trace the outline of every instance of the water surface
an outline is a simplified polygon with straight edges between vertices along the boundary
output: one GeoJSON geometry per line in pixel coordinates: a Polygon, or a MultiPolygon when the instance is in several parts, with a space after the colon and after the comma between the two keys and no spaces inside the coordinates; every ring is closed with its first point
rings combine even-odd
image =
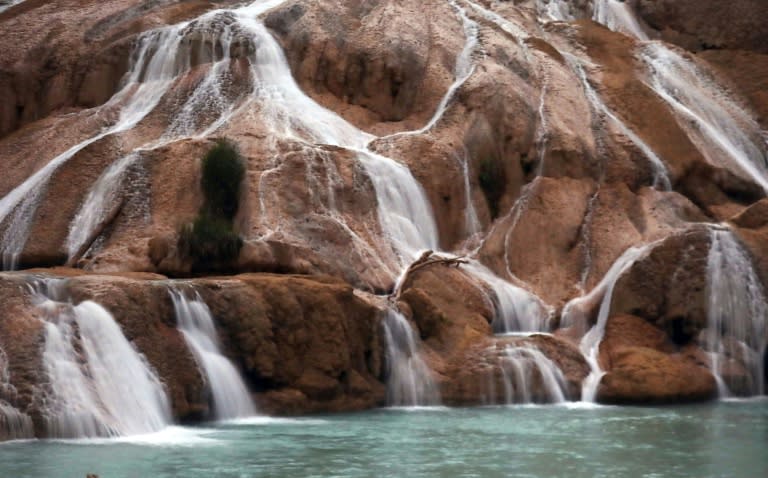
{"type": "Polygon", "coordinates": [[[187,477],[192,478],[274,476],[291,477],[510,477],[749,477],[768,476],[768,400],[742,402],[725,402],[679,407],[599,407],[577,404],[562,406],[529,406],[465,409],[395,409],[297,419],[260,418],[200,427],[171,427],[157,434],[114,440],[40,441],[13,442],[0,445],[0,476],[17,478],[72,477],[84,478],[87,473],[97,473],[103,478],[146,477],[187,477]]]}

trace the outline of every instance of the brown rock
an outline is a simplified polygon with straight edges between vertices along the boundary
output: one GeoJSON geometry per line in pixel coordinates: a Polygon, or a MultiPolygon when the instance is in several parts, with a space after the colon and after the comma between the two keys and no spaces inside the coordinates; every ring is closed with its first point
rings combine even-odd
{"type": "MultiPolygon", "coordinates": [[[[541,352],[555,364],[562,372],[566,382],[566,399],[578,400],[581,392],[581,382],[589,374],[589,367],[584,358],[575,346],[552,336],[534,335],[526,338],[514,337],[489,338],[470,347],[461,355],[457,355],[449,362],[441,388],[444,403],[454,406],[461,406],[505,403],[510,387],[517,389],[523,386],[514,373],[503,372],[508,348],[533,348],[541,352]]],[[[539,371],[535,369],[530,372],[530,379],[524,384],[533,402],[547,402],[549,399],[539,371]]]]}
{"type": "Polygon", "coordinates": [[[448,267],[438,263],[416,270],[401,287],[400,300],[408,305],[415,323],[423,340],[442,355],[450,355],[491,334],[490,324],[495,312],[483,286],[460,268],[448,267]]]}
{"type": "Polygon", "coordinates": [[[693,50],[730,48],[768,52],[768,46],[764,40],[768,35],[768,29],[762,19],[768,16],[768,5],[760,0],[734,0],[726,3],[714,0],[637,0],[636,5],[638,13],[650,26],[660,31],[663,39],[693,50]]]}
{"type": "Polygon", "coordinates": [[[598,401],[605,403],[623,404],[632,403],[675,403],[706,400],[714,398],[718,393],[714,378],[709,370],[690,361],[679,355],[670,355],[645,347],[622,347],[614,352],[611,356],[612,369],[603,377],[598,393],[598,401]]]}
{"type": "Polygon", "coordinates": [[[355,296],[349,286],[335,279],[266,275],[241,275],[236,280],[200,281],[199,288],[217,320],[224,343],[237,359],[249,381],[254,384],[259,407],[266,412],[284,414],[354,410],[369,408],[384,403],[384,387],[378,380],[382,373],[382,352],[379,333],[379,311],[355,296]],[[303,402],[296,399],[298,392],[304,397],[303,402]],[[288,402],[280,403],[283,396],[288,402]]]}
{"type": "Polygon", "coordinates": [[[613,365],[611,361],[625,347],[640,347],[652,349],[667,354],[675,353],[678,349],[665,332],[642,318],[630,315],[619,315],[610,317],[606,324],[605,333],[600,345],[599,361],[602,368],[609,371],[613,365]]]}
{"type": "Polygon", "coordinates": [[[707,312],[708,302],[706,289],[707,265],[710,243],[710,231],[706,228],[695,228],[686,233],[671,236],[652,248],[646,257],[640,259],[618,280],[614,289],[611,308],[612,314],[630,314],[641,317],[654,324],[666,333],[675,344],[686,345],[698,337],[699,332],[707,326],[707,312]]]}
{"type": "Polygon", "coordinates": [[[67,287],[75,303],[87,300],[93,300],[106,308],[120,325],[124,334],[144,355],[166,385],[175,417],[186,420],[205,417],[208,409],[203,377],[181,334],[176,328],[176,321],[167,286],[163,283],[112,276],[87,275],[68,280],[67,287]]]}

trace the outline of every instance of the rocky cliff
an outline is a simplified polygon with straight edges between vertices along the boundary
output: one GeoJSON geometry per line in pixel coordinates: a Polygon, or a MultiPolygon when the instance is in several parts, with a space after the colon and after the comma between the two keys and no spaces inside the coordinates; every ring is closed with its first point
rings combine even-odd
{"type": "Polygon", "coordinates": [[[175,325],[167,287],[178,282],[192,284],[212,310],[227,355],[242,372],[261,411],[286,414],[361,409],[385,404],[393,360],[381,325],[386,309],[399,311],[417,334],[418,348],[446,405],[508,402],[524,386],[526,400],[548,401],[545,365],[557,371],[562,398],[577,400],[594,392],[597,400],[615,403],[677,402],[765,392],[768,331],[763,283],[768,285],[768,113],[765,2],[565,0],[488,1],[484,0],[152,1],[26,0],[0,13],[0,159],[0,248],[4,270],[39,268],[1,274],[0,355],[4,369],[0,401],[32,417],[37,435],[45,435],[45,322],[29,286],[41,277],[65,276],[69,302],[95,301],[105,307],[162,380],[178,420],[205,418],[209,406],[203,381],[175,325]],[[219,138],[235,143],[246,167],[234,228],[244,242],[238,256],[225,267],[200,268],[178,249],[180,231],[202,210],[201,158],[219,138]],[[508,367],[524,359],[537,363],[526,385],[508,367]]]}

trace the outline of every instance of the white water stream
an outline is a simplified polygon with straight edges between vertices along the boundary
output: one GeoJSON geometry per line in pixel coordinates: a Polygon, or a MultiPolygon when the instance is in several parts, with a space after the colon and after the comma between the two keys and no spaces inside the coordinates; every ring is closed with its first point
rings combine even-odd
{"type": "Polygon", "coordinates": [[[32,420],[27,414],[14,407],[12,403],[16,402],[17,394],[15,387],[11,384],[8,359],[4,351],[0,347],[0,441],[7,440],[25,439],[34,437],[34,430],[32,420]]]}
{"type": "MultiPolygon", "coordinates": [[[[113,108],[123,104],[118,122],[54,159],[0,202],[0,221],[8,226],[0,244],[7,267],[15,267],[33,220],[35,210],[51,174],[79,151],[108,135],[123,132],[133,127],[152,111],[179,76],[190,69],[191,58],[186,39],[201,31],[210,36],[212,64],[201,82],[160,137],[144,146],[150,148],[186,137],[203,137],[214,132],[232,118],[246,112],[248,106],[258,103],[260,114],[274,136],[312,144],[329,144],[353,151],[373,182],[378,201],[378,214],[381,227],[399,258],[400,269],[426,249],[437,250],[439,240],[431,208],[422,189],[406,166],[370,150],[368,146],[376,137],[358,129],[336,114],[319,105],[301,91],[278,44],[257,17],[284,1],[256,1],[237,9],[212,11],[193,21],[143,34],[123,88],[108,104],[113,108]],[[227,89],[230,80],[229,53],[234,40],[258,46],[249,55],[251,85],[248,94],[232,98],[227,89]],[[225,53],[217,58],[215,51],[219,46],[225,53]]],[[[109,167],[89,195],[71,227],[67,247],[71,260],[82,252],[114,208],[125,172],[135,160],[138,153],[134,152],[109,167]]],[[[491,275],[484,279],[494,290],[502,313],[497,332],[548,330],[546,308],[535,296],[491,275]]],[[[427,132],[438,123],[456,92],[471,75],[474,68],[471,59],[477,43],[477,26],[456,2],[450,1],[460,18],[467,40],[456,61],[454,81],[429,122],[415,133],[427,132]]],[[[483,17],[497,23],[521,41],[528,36],[520,27],[473,2],[469,5],[483,17]]],[[[656,165],[650,150],[630,131],[625,133],[656,165]]],[[[605,108],[601,108],[608,117],[619,124],[618,118],[605,108]]],[[[393,402],[408,402],[411,398],[402,398],[393,402]]],[[[414,344],[418,338],[412,333],[414,344]]]]}
{"type": "Polygon", "coordinates": [[[218,420],[241,418],[256,415],[256,410],[247,388],[234,364],[222,354],[213,318],[209,308],[197,293],[192,300],[182,292],[171,290],[170,294],[172,299],[179,329],[182,333],[199,366],[204,373],[213,403],[214,418],[218,420]]]}
{"type": "Polygon", "coordinates": [[[61,281],[44,281],[33,286],[38,308],[45,322],[45,341],[42,353],[44,369],[49,380],[44,412],[48,436],[66,438],[135,435],[159,431],[171,422],[170,406],[164,388],[145,360],[126,339],[117,323],[108,311],[95,302],[85,301],[75,305],[68,301],[61,301],[65,296],[61,288],[61,281]]]}
{"type": "Polygon", "coordinates": [[[432,375],[433,373],[421,355],[421,341],[405,317],[399,311],[388,309],[382,322],[386,340],[387,386],[387,404],[391,406],[416,406],[440,404],[440,394],[432,375]]]}
{"type": "Polygon", "coordinates": [[[0,13],[1,13],[10,8],[18,4],[23,2],[25,0],[4,0],[0,1],[0,13]]]}
{"type": "Polygon", "coordinates": [[[45,193],[49,181],[54,173],[65,163],[85,148],[108,136],[121,133],[133,128],[155,108],[171,85],[180,69],[172,52],[178,47],[182,37],[178,34],[187,24],[181,24],[152,31],[142,36],[132,59],[130,68],[123,81],[123,87],[101,109],[110,110],[114,108],[120,109],[117,121],[97,134],[73,146],[53,159],[0,200],[0,225],[4,226],[0,241],[0,251],[4,270],[11,270],[17,268],[19,256],[23,250],[32,226],[37,208],[45,193]]]}
{"type": "Polygon", "coordinates": [[[765,374],[764,363],[768,338],[768,307],[762,284],[755,270],[750,257],[733,232],[727,229],[712,228],[710,252],[708,257],[707,280],[709,302],[708,313],[708,328],[705,332],[703,345],[712,357],[711,369],[717,379],[721,396],[729,396],[735,393],[752,396],[765,394],[765,374]],[[722,377],[732,359],[745,369],[745,379],[743,384],[737,384],[722,377]]]}
{"type": "Polygon", "coordinates": [[[606,325],[609,317],[614,286],[619,279],[635,262],[646,254],[654,246],[652,244],[640,247],[630,247],[617,259],[597,286],[592,289],[589,294],[574,299],[567,303],[562,312],[561,327],[578,327],[585,328],[589,320],[589,316],[598,302],[600,303],[595,323],[581,339],[579,346],[591,369],[590,373],[585,379],[582,385],[582,395],[581,400],[585,402],[595,402],[600,382],[605,373],[599,362],[600,345],[604,336],[606,325]]]}
{"type": "Polygon", "coordinates": [[[709,75],[676,51],[660,42],[653,42],[642,46],[639,56],[648,67],[649,85],[662,99],[668,103],[677,117],[679,124],[710,163],[741,172],[768,193],[768,153],[762,131],[752,116],[734,101],[722,87],[715,83],[709,75]]]}
{"type": "Polygon", "coordinates": [[[593,0],[593,14],[592,19],[598,23],[602,24],[614,31],[620,32],[636,38],[640,40],[649,40],[648,35],[633,11],[631,6],[627,2],[619,0],[593,0]]]}
{"type": "Polygon", "coordinates": [[[508,345],[501,357],[499,367],[504,390],[505,404],[554,403],[560,403],[567,400],[567,385],[563,374],[559,367],[536,347],[531,345],[524,345],[518,346],[508,345]]]}

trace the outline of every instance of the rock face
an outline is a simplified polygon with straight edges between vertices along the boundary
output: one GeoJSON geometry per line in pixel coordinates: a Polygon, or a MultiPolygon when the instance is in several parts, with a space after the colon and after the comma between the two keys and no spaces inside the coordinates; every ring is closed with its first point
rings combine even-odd
{"type": "Polygon", "coordinates": [[[691,353],[695,347],[679,347],[672,343],[667,334],[640,318],[632,316],[615,316],[610,319],[607,325],[605,337],[601,346],[601,359],[608,371],[602,379],[598,397],[601,402],[612,403],[675,403],[711,399],[717,395],[717,387],[715,381],[705,362],[701,362],[701,357],[691,353]]]}
{"type": "MultiPolygon", "coordinates": [[[[399,310],[420,340],[417,347],[447,405],[579,399],[581,383],[590,371],[577,343],[602,316],[606,329],[599,359],[605,374],[597,398],[610,403],[665,403],[707,399],[717,393],[701,337],[709,332],[708,258],[712,231],[728,229],[742,245],[762,289],[768,282],[768,154],[764,136],[768,123],[765,1],[627,1],[335,0],[267,2],[136,0],[27,0],[0,13],[0,87],[0,252],[3,269],[41,267],[38,273],[69,276],[66,289],[74,304],[91,299],[106,307],[164,382],[177,420],[197,420],[209,413],[205,384],[175,325],[169,285],[193,286],[213,311],[225,352],[243,373],[261,411],[280,414],[357,410],[385,404],[388,367],[380,319],[388,307],[399,310]],[[238,257],[225,265],[194,264],[178,252],[179,231],[196,219],[202,203],[200,158],[222,137],[236,144],[246,168],[233,229],[244,241],[238,257]],[[494,336],[494,321],[515,318],[515,336],[494,336]],[[533,362],[526,396],[512,372],[533,362]],[[578,301],[582,330],[571,326],[566,303],[578,301]],[[441,260],[402,274],[418,257],[441,260]],[[644,249],[633,263],[620,263],[632,246],[644,249]],[[595,14],[610,6],[621,15],[595,14]]],[[[44,413],[39,402],[44,321],[26,288],[31,276],[19,273],[0,276],[0,341],[8,367],[8,386],[0,386],[0,404],[28,413],[40,433],[44,413]]],[[[747,383],[744,364],[733,363],[722,373],[747,383]]],[[[751,317],[755,337],[768,336],[763,317],[751,317]]]]}
{"type": "Polygon", "coordinates": [[[681,1],[659,0],[638,0],[636,4],[637,11],[646,22],[661,33],[662,39],[676,43],[693,50],[716,49],[752,50],[764,53],[768,52],[765,39],[768,34],[768,27],[759,19],[768,14],[768,5],[758,0],[740,0],[728,2],[685,0],[681,1]],[[715,24],[712,19],[718,19],[715,24]]]}
{"type": "MultiPolygon", "coordinates": [[[[380,311],[355,296],[351,287],[332,278],[311,278],[291,276],[245,275],[227,279],[203,279],[178,285],[196,290],[210,307],[222,342],[238,368],[242,370],[260,411],[275,414],[296,414],[367,409],[384,403],[383,358],[379,324],[380,311]]],[[[126,337],[146,359],[163,383],[176,419],[184,421],[198,420],[209,416],[208,394],[197,364],[178,329],[169,292],[171,284],[154,276],[127,276],[78,275],[65,280],[66,297],[75,304],[88,300],[95,301],[111,312],[126,337]]],[[[0,318],[1,346],[9,369],[10,384],[16,392],[11,403],[33,418],[36,435],[44,437],[46,410],[42,391],[47,379],[42,354],[46,316],[33,302],[29,284],[41,277],[18,274],[3,274],[0,281],[4,302],[9,306],[0,318]]]]}
{"type": "Polygon", "coordinates": [[[466,271],[435,264],[416,270],[402,285],[400,300],[404,303],[400,308],[409,312],[422,338],[431,368],[438,374],[443,401],[450,405],[472,405],[527,401],[551,403],[552,397],[548,396],[541,369],[525,362],[530,379],[527,383],[504,370],[510,367],[510,350],[532,349],[543,354],[556,365],[563,375],[564,398],[575,400],[580,397],[580,383],[590,370],[586,361],[575,346],[559,338],[537,334],[527,338],[491,337],[491,324],[497,312],[483,289],[466,271]],[[519,393],[508,393],[513,388],[519,393]],[[522,387],[528,396],[523,396],[522,387]]]}

